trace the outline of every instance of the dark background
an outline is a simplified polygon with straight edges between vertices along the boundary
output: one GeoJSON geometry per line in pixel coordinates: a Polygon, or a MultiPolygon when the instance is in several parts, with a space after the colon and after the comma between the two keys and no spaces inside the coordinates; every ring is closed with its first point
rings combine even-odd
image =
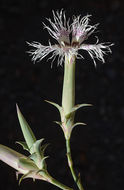
{"type": "MultiPolygon", "coordinates": [[[[72,150],[75,166],[80,173],[81,171],[81,176],[85,190],[124,190],[124,128],[123,124],[124,118],[124,93],[123,89],[124,79],[124,59],[123,55],[124,31],[124,1],[118,0],[63,0],[54,0],[50,1],[46,0],[0,0],[0,143],[8,146],[22,153],[26,154],[19,145],[15,145],[15,141],[23,140],[16,113],[15,103],[17,102],[25,117],[31,126],[38,140],[45,137],[45,142],[50,143],[50,145],[45,153],[50,156],[47,162],[49,172],[60,181],[76,189],[67,166],[65,151],[65,144],[62,130],[51,121],[59,120],[59,115],[56,109],[43,101],[46,99],[61,104],[61,97],[63,74],[63,67],[57,67],[56,60],[51,70],[50,61],[46,62],[45,58],[41,63],[33,64],[29,56],[26,52],[30,48],[26,45],[26,41],[38,41],[47,46],[50,37],[47,31],[43,30],[42,23],[46,17],[52,17],[52,9],[56,10],[64,8],[68,17],[74,15],[80,15],[92,14],[91,24],[100,23],[98,36],[101,42],[107,41],[114,42],[116,46],[112,47],[113,54],[105,57],[106,61],[104,65],[97,61],[97,66],[96,70],[89,56],[85,55],[85,60],[77,60],[76,75],[76,103],[92,103],[95,107],[82,109],[76,114],[76,120],[87,123],[87,126],[79,126],[73,132],[71,141],[72,145],[72,150]]],[[[34,182],[30,179],[25,179],[19,188],[15,175],[15,170],[0,161],[0,186],[1,190],[5,189],[8,190],[49,189],[59,189],[45,182],[39,181],[34,182]]]]}

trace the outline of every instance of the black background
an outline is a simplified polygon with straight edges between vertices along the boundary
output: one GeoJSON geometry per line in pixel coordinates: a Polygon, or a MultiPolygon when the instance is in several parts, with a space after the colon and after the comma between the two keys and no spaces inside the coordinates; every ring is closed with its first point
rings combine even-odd
{"type": "MultiPolygon", "coordinates": [[[[45,138],[45,142],[50,143],[48,148],[46,154],[50,156],[47,162],[49,172],[60,181],[76,189],[67,166],[65,151],[65,144],[62,130],[51,121],[59,120],[59,115],[56,109],[43,101],[46,99],[61,104],[61,96],[63,76],[63,67],[57,67],[56,60],[51,70],[50,60],[44,59],[41,63],[33,64],[30,58],[26,53],[29,49],[25,41],[38,41],[47,46],[50,37],[47,31],[43,30],[42,24],[46,17],[52,17],[52,9],[55,10],[65,8],[67,17],[74,15],[80,15],[92,14],[91,24],[100,23],[98,36],[101,42],[108,41],[116,43],[112,48],[113,54],[105,57],[106,62],[103,66],[98,60],[96,70],[91,59],[86,53],[85,60],[77,60],[76,69],[76,103],[92,103],[94,107],[82,109],[76,114],[76,120],[87,123],[87,126],[79,126],[73,132],[71,141],[72,145],[72,150],[75,166],[80,173],[81,171],[81,176],[85,190],[124,190],[124,128],[123,124],[124,118],[124,93],[123,89],[124,79],[124,61],[123,52],[124,26],[123,22],[124,18],[124,1],[118,0],[57,0],[50,1],[46,0],[0,0],[0,143],[10,147],[22,153],[26,154],[19,145],[15,145],[15,141],[23,140],[16,113],[15,103],[17,102],[22,112],[29,123],[38,139],[45,138]]],[[[15,175],[15,170],[0,161],[0,189],[12,190],[17,189],[21,190],[36,189],[59,189],[43,181],[36,181],[35,183],[30,179],[26,179],[19,187],[15,175]]],[[[50,40],[54,43],[56,41],[50,40]]]]}

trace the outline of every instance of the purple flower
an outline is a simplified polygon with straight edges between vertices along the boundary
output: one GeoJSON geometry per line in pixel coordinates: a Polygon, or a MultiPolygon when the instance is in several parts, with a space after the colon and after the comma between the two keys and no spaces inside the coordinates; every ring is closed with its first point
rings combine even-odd
{"type": "Polygon", "coordinates": [[[86,50],[89,54],[93,60],[95,66],[96,64],[96,58],[104,63],[105,62],[104,57],[104,55],[110,52],[111,54],[111,50],[110,48],[113,44],[108,42],[106,43],[99,43],[98,36],[95,44],[85,44],[84,41],[86,41],[91,34],[97,29],[98,24],[93,25],[89,25],[90,17],[92,15],[87,15],[82,18],[80,17],[82,16],[74,17],[73,16],[72,23],[71,25],[69,18],[67,21],[65,14],[66,13],[62,10],[59,12],[54,12],[53,10],[53,21],[50,19],[46,19],[50,22],[51,27],[50,27],[43,23],[44,24],[44,28],[46,28],[51,36],[59,43],[52,45],[50,41],[48,46],[45,46],[38,42],[27,43],[34,48],[28,52],[31,54],[33,62],[38,61],[40,61],[49,54],[52,53],[49,59],[53,58],[52,62],[54,61],[57,56],[58,58],[58,65],[62,65],[63,62],[66,56],[69,60],[70,60],[73,55],[77,58],[83,58],[83,56],[77,52],[79,51],[77,50],[86,50]]]}

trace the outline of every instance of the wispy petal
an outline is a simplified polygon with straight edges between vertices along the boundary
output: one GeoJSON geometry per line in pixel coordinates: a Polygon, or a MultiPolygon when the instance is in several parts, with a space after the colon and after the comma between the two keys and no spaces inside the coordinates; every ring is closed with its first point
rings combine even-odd
{"type": "Polygon", "coordinates": [[[89,25],[90,17],[92,15],[88,15],[84,16],[81,20],[80,16],[76,17],[74,17],[72,25],[72,44],[76,42],[78,42],[80,44],[90,36],[96,29],[98,24],[91,26],[93,25],[89,25]]]}
{"type": "Polygon", "coordinates": [[[54,21],[53,23],[51,19],[48,19],[48,20],[50,23],[52,27],[52,30],[50,27],[43,23],[44,24],[44,28],[46,28],[51,36],[59,42],[61,46],[61,44],[62,42],[67,43],[69,44],[70,42],[69,38],[70,30],[69,19],[67,22],[66,18],[65,13],[62,9],[59,13],[57,10],[56,14],[53,10],[53,15],[54,21]]]}
{"type": "Polygon", "coordinates": [[[51,46],[50,42],[49,45],[50,46],[45,46],[38,42],[33,42],[31,43],[27,42],[29,46],[33,47],[33,49],[27,52],[32,56],[32,60],[33,62],[38,61],[36,62],[40,61],[45,57],[52,52],[56,50],[55,47],[51,46]]]}
{"type": "Polygon", "coordinates": [[[113,45],[115,44],[109,43],[100,43],[98,44],[82,44],[79,49],[82,50],[86,50],[89,54],[93,60],[95,67],[96,65],[96,63],[95,58],[103,62],[103,63],[105,62],[104,58],[104,54],[105,55],[108,53],[112,53],[111,49],[109,48],[113,45]]]}
{"type": "Polygon", "coordinates": [[[50,60],[48,59],[53,59],[52,62],[54,61],[57,56],[58,56],[58,65],[62,65],[63,61],[65,56],[64,49],[57,45],[51,45],[50,41],[49,44],[49,46],[44,46],[41,44],[37,42],[33,42],[31,43],[27,42],[29,46],[33,47],[35,49],[33,49],[27,52],[32,56],[32,60],[35,64],[36,60],[37,62],[41,61],[44,58],[49,54],[52,53],[52,55],[47,59],[50,60]]]}

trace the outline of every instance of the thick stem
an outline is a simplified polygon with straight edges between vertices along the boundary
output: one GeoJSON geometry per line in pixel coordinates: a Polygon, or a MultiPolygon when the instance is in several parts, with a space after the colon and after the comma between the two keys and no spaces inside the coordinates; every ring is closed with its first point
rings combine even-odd
{"type": "Polygon", "coordinates": [[[72,56],[70,59],[67,57],[65,57],[64,73],[63,89],[62,98],[62,105],[65,115],[71,112],[72,108],[74,107],[75,101],[75,57],[72,56]]]}
{"type": "Polygon", "coordinates": [[[71,155],[70,140],[71,135],[72,127],[74,123],[75,112],[74,114],[72,111],[73,106],[74,108],[75,102],[75,56],[71,56],[70,54],[70,57],[65,57],[64,74],[63,88],[62,99],[62,108],[63,110],[61,115],[62,125],[62,126],[64,133],[66,141],[66,145],[67,153],[68,164],[72,174],[74,180],[80,190],[84,190],[81,183],[80,178],[80,176],[77,176],[75,172],[73,167],[73,163],[71,155]]]}

